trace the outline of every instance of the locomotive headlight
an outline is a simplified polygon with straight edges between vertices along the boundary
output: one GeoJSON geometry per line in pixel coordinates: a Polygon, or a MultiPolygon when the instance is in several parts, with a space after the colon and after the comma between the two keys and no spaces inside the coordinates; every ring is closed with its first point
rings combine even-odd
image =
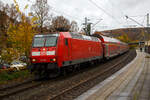
{"type": "Polygon", "coordinates": [[[32,52],[32,56],[39,56],[40,54],[40,52],[32,52]]]}
{"type": "Polygon", "coordinates": [[[51,59],[49,60],[55,62],[56,60],[56,58],[51,59]]]}
{"type": "Polygon", "coordinates": [[[47,53],[45,54],[50,55],[55,55],[55,51],[47,51],[47,53]]]}
{"type": "Polygon", "coordinates": [[[37,59],[32,59],[33,62],[37,61],[35,60],[37,59]]]}
{"type": "Polygon", "coordinates": [[[54,58],[53,60],[55,63],[56,59],[56,58],[54,58]]]}

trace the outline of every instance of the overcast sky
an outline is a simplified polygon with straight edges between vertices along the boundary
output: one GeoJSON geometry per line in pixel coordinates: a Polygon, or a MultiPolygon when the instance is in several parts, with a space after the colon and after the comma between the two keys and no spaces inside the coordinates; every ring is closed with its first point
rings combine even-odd
{"type": "MultiPolygon", "coordinates": [[[[73,20],[77,21],[79,26],[81,27],[85,17],[88,17],[93,24],[94,24],[100,20],[101,19],[103,20],[98,24],[95,27],[96,30],[106,30],[114,28],[130,27],[135,26],[139,27],[136,23],[128,19],[128,21],[125,17],[125,15],[127,15],[129,16],[140,23],[146,25],[146,14],[149,13],[150,13],[150,0],[48,0],[48,4],[53,8],[50,11],[50,13],[52,13],[55,15],[62,15],[69,19],[70,21],[73,20]]],[[[35,2],[35,0],[16,0],[20,5],[21,9],[23,9],[25,5],[26,4],[33,5],[31,4],[35,2]]],[[[13,4],[13,0],[1,0],[2,2],[11,4],[12,2],[13,4]]]]}

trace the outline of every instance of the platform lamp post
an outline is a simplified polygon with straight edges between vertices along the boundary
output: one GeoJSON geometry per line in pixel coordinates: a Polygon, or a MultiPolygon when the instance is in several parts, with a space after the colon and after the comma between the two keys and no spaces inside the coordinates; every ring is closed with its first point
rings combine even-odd
{"type": "Polygon", "coordinates": [[[126,15],[126,17],[125,15],[126,19],[129,19],[141,26],[142,26],[144,30],[144,35],[143,33],[144,37],[144,52],[145,50],[145,45],[146,41],[145,32],[145,26],[142,24],[141,24],[132,18],[130,18],[130,17],[126,15]]]}

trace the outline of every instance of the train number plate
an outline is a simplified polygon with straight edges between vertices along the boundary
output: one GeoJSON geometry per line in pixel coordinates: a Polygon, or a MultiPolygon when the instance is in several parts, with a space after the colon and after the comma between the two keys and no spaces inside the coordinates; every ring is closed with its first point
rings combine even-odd
{"type": "Polygon", "coordinates": [[[40,59],[40,61],[46,61],[46,59],[40,59]]]}

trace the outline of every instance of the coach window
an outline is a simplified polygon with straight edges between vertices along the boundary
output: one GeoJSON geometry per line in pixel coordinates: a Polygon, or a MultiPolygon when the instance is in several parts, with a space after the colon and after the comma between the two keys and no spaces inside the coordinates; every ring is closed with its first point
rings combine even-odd
{"type": "Polygon", "coordinates": [[[68,46],[68,40],[69,39],[65,38],[65,45],[68,46]]]}

